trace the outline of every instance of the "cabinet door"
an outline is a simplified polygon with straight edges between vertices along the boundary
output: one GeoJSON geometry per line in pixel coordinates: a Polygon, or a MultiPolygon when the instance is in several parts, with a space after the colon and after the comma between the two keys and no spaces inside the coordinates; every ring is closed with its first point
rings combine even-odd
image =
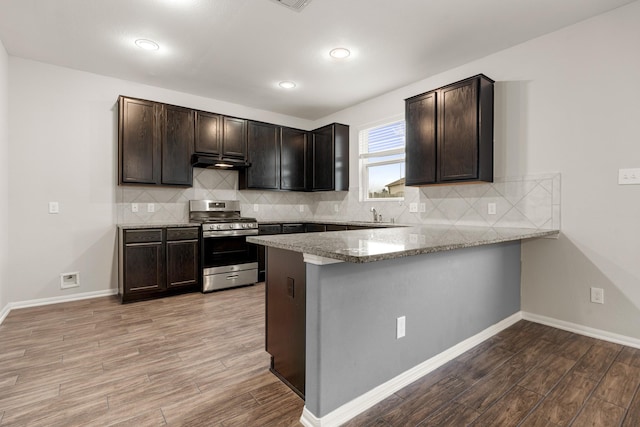
{"type": "Polygon", "coordinates": [[[304,397],[305,387],[305,368],[306,308],[306,270],[302,253],[297,253],[270,247],[267,250],[266,313],[266,349],[272,356],[272,368],[288,381],[297,393],[304,397]]]}
{"type": "Polygon", "coordinates": [[[218,155],[221,154],[221,116],[216,114],[199,111],[196,114],[195,151],[199,153],[218,155]]]}
{"type": "Polygon", "coordinates": [[[198,251],[199,242],[196,238],[192,240],[172,241],[167,241],[167,284],[168,288],[172,288],[189,286],[193,286],[199,284],[198,251]]]}
{"type": "Polygon", "coordinates": [[[161,166],[161,151],[158,141],[158,123],[160,112],[160,105],[154,102],[129,98],[119,97],[119,183],[155,184],[160,182],[161,166]]]}
{"type": "Polygon", "coordinates": [[[328,125],[313,132],[313,140],[311,156],[311,190],[315,191],[334,190],[334,153],[333,136],[334,126],[328,125]]]}
{"type": "Polygon", "coordinates": [[[256,122],[248,122],[248,151],[251,167],[246,169],[246,187],[260,189],[279,189],[280,179],[280,168],[279,141],[278,130],[276,126],[268,124],[256,122]]]}
{"type": "Polygon", "coordinates": [[[291,190],[304,191],[306,188],[306,171],[307,149],[307,132],[300,130],[283,127],[281,128],[280,157],[281,161],[280,174],[280,188],[284,190],[291,190]]]}
{"type": "Polygon", "coordinates": [[[436,132],[437,92],[431,92],[407,100],[405,105],[406,135],[406,181],[406,185],[422,185],[436,182],[436,132]]]}
{"type": "Polygon", "coordinates": [[[229,117],[223,117],[222,120],[223,124],[222,145],[222,157],[229,157],[246,158],[247,150],[247,120],[229,117]]]}
{"type": "Polygon", "coordinates": [[[461,82],[441,89],[439,94],[438,107],[438,141],[439,181],[473,180],[478,178],[478,78],[461,82]]]}
{"type": "Polygon", "coordinates": [[[162,242],[153,242],[151,243],[138,243],[126,244],[124,250],[124,294],[127,295],[134,293],[151,293],[155,291],[161,291],[165,288],[164,283],[164,267],[163,246],[162,242]]]}
{"type": "Polygon", "coordinates": [[[165,105],[163,109],[162,132],[162,184],[191,186],[193,181],[192,177],[191,156],[193,152],[194,140],[194,111],[192,110],[180,107],[165,105]]]}

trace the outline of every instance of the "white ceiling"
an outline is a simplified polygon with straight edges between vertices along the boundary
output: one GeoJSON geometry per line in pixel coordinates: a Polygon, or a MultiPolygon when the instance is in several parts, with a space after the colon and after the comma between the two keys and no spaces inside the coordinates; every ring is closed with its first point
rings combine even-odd
{"type": "Polygon", "coordinates": [[[0,38],[9,54],[62,66],[181,91],[307,119],[315,120],[370,98],[631,2],[633,0],[313,0],[300,12],[292,11],[270,0],[0,0],[0,38]],[[340,46],[348,47],[354,54],[343,62],[329,59],[328,50],[340,46]],[[156,52],[142,51],[133,44],[137,38],[153,39],[162,47],[156,52]],[[281,89],[276,84],[282,80],[294,80],[298,86],[292,90],[281,89]]]}

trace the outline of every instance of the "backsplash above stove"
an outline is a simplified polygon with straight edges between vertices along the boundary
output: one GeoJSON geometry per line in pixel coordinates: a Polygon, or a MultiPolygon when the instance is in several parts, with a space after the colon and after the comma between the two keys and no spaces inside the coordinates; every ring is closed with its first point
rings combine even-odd
{"type": "Polygon", "coordinates": [[[555,174],[510,178],[497,178],[494,183],[480,183],[447,186],[409,187],[405,188],[405,200],[401,202],[360,202],[357,188],[347,192],[328,192],[310,193],[238,190],[238,173],[234,171],[195,168],[194,173],[194,184],[192,188],[156,188],[121,186],[117,187],[117,219],[119,224],[149,224],[188,221],[188,201],[194,199],[209,199],[240,200],[242,216],[255,217],[260,221],[297,221],[310,220],[343,221],[371,221],[372,215],[370,211],[373,206],[382,215],[383,221],[410,224],[429,223],[555,229],[560,227],[560,174],[555,174]],[[496,215],[488,215],[487,203],[495,203],[496,215]],[[418,206],[418,212],[410,212],[413,202],[418,206]],[[138,212],[132,212],[132,203],[138,203],[138,212]],[[149,212],[148,205],[153,203],[153,212],[149,212]]]}

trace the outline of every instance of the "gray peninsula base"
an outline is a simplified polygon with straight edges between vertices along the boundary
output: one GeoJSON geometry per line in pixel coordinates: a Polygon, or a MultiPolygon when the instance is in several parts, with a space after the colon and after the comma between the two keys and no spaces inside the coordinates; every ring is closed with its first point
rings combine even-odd
{"type": "Polygon", "coordinates": [[[319,419],[345,404],[434,356],[520,311],[520,241],[509,242],[365,263],[342,263],[322,265],[306,264],[306,378],[305,409],[319,419]],[[396,318],[406,315],[406,336],[396,340],[396,318]]]}

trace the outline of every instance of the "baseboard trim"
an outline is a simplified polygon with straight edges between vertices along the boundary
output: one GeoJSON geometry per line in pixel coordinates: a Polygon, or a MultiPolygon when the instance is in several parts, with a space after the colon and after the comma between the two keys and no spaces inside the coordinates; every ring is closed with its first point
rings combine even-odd
{"type": "Polygon", "coordinates": [[[358,397],[320,418],[311,413],[305,405],[300,421],[305,427],[328,427],[339,426],[400,390],[413,382],[443,365],[453,359],[522,319],[522,313],[518,312],[505,319],[427,360],[358,397]]]}
{"type": "Polygon", "coordinates": [[[114,295],[118,293],[118,289],[110,289],[106,290],[72,294],[63,296],[37,299],[17,302],[9,303],[6,305],[0,313],[0,325],[11,311],[11,310],[16,309],[33,307],[81,300],[114,295]]]}
{"type": "Polygon", "coordinates": [[[10,304],[6,304],[5,307],[4,306],[1,312],[0,310],[0,326],[4,320],[7,316],[11,310],[10,304]]]}
{"type": "Polygon", "coordinates": [[[564,330],[578,334],[631,347],[640,349],[640,339],[635,338],[622,335],[574,323],[523,311],[522,314],[522,319],[564,330]]]}

